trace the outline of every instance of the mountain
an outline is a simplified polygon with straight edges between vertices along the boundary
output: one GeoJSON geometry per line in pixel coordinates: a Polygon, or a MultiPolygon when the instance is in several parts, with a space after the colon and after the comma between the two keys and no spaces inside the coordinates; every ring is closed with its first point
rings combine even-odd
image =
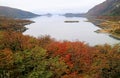
{"type": "Polygon", "coordinates": [[[38,16],[39,15],[26,11],[24,11],[19,9],[13,8],[2,6],[0,6],[0,16],[3,16],[15,18],[30,18],[38,16]]]}
{"type": "Polygon", "coordinates": [[[102,3],[97,5],[88,11],[87,14],[89,16],[98,16],[105,15],[116,16],[120,16],[120,0],[107,0],[102,3]]]}
{"type": "Polygon", "coordinates": [[[66,13],[64,14],[63,15],[63,16],[68,17],[84,17],[86,15],[83,13],[66,13]]]}

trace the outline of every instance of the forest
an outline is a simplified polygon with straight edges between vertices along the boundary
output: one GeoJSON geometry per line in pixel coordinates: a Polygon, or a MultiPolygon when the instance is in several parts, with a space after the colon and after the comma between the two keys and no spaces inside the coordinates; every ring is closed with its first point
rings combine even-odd
{"type": "Polygon", "coordinates": [[[22,33],[25,28],[24,25],[32,23],[32,21],[26,20],[11,19],[2,17],[3,18],[0,18],[0,28],[0,78],[120,78],[120,44],[111,45],[107,44],[102,45],[90,46],[80,41],[58,41],[53,38],[52,39],[49,35],[41,36],[37,38],[27,35],[23,35],[22,33]]]}

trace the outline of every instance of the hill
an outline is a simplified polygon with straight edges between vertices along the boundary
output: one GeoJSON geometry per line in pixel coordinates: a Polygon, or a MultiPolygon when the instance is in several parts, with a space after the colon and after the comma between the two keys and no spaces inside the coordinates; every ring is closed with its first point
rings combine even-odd
{"type": "Polygon", "coordinates": [[[66,13],[64,14],[63,15],[63,16],[68,17],[84,17],[86,15],[83,13],[66,13]]]}
{"type": "Polygon", "coordinates": [[[23,28],[25,23],[30,23],[30,21],[24,20],[13,19],[5,18],[0,18],[0,27],[3,27],[0,31],[0,78],[120,78],[120,44],[113,45],[109,45],[107,44],[103,45],[89,46],[89,45],[79,41],[58,41],[54,39],[49,36],[42,36],[38,38],[32,37],[28,35],[24,35],[20,32],[23,28]]]}
{"type": "Polygon", "coordinates": [[[87,14],[89,16],[99,16],[104,15],[115,16],[119,16],[120,14],[120,0],[107,0],[102,3],[98,5],[97,5],[88,11],[87,14]]]}
{"type": "Polygon", "coordinates": [[[0,16],[3,16],[15,18],[30,18],[38,16],[39,15],[26,11],[24,11],[19,9],[13,8],[2,6],[0,6],[0,16]]]}

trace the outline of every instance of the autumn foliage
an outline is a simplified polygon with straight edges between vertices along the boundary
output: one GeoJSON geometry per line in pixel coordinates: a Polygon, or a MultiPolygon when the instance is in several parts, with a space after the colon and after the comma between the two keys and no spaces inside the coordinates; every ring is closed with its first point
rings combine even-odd
{"type": "Polygon", "coordinates": [[[77,41],[75,42],[71,42],[68,41],[64,42],[54,42],[48,45],[47,48],[48,54],[52,56],[59,56],[60,58],[60,60],[62,60],[67,64],[70,69],[71,69],[69,73],[71,73],[76,72],[81,73],[86,71],[87,72],[90,67],[91,63],[91,56],[90,47],[85,44],[82,42],[77,41]]]}
{"type": "Polygon", "coordinates": [[[90,46],[84,43],[85,42],[75,41],[74,42],[68,41],[57,41],[49,36],[44,36],[37,38],[32,37],[30,36],[24,35],[20,32],[16,31],[5,31],[5,30],[0,32],[0,78],[120,78],[120,46],[119,44],[113,45],[112,46],[107,44],[103,45],[90,46]]]}

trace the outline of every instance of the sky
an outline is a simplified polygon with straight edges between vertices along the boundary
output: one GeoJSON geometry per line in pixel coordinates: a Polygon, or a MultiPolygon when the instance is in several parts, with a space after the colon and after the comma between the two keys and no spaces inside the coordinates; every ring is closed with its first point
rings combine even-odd
{"type": "Polygon", "coordinates": [[[103,2],[104,1],[106,0],[0,0],[0,6],[7,6],[20,9],[24,10],[38,13],[41,12],[59,12],[57,13],[62,12],[78,12],[82,13],[86,12],[91,8],[96,5],[103,2]]]}

